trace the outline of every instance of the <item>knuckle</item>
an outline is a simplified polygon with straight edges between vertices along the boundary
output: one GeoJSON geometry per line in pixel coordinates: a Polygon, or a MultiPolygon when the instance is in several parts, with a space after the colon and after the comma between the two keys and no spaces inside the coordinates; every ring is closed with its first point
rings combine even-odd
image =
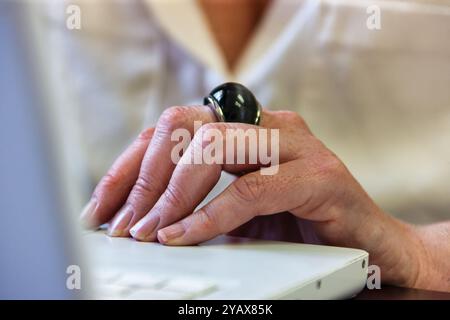
{"type": "Polygon", "coordinates": [[[320,153],[315,156],[314,169],[316,176],[323,177],[327,179],[338,179],[344,175],[347,171],[346,167],[342,162],[336,155],[329,151],[325,151],[320,153]]]}
{"type": "Polygon", "coordinates": [[[158,122],[158,126],[165,129],[170,132],[183,127],[186,121],[186,116],[188,112],[189,108],[182,106],[172,106],[164,111],[161,116],[158,122]]]}
{"type": "Polygon", "coordinates": [[[325,162],[324,161],[326,170],[325,170],[329,175],[340,177],[348,172],[346,167],[338,157],[333,155],[329,155],[331,156],[328,156],[325,162]]]}
{"type": "Polygon", "coordinates": [[[100,181],[95,188],[93,195],[95,197],[101,197],[116,189],[120,187],[123,182],[125,178],[124,173],[123,175],[120,171],[116,171],[110,170],[107,174],[102,177],[100,181]]]}
{"type": "Polygon", "coordinates": [[[110,189],[115,187],[119,185],[123,179],[125,177],[119,172],[108,172],[101,180],[101,181],[99,185],[100,186],[103,188],[110,189]]]}
{"type": "Polygon", "coordinates": [[[296,113],[293,113],[289,118],[289,120],[298,125],[302,127],[308,127],[306,122],[303,117],[296,113]]]}
{"type": "Polygon", "coordinates": [[[212,131],[213,130],[217,130],[221,131],[223,124],[224,123],[215,122],[217,123],[212,122],[214,123],[206,123],[201,126],[200,130],[204,132],[212,131]]]}
{"type": "Polygon", "coordinates": [[[302,121],[303,119],[299,114],[293,111],[282,111],[282,115],[287,119],[293,121],[302,121]]]}
{"type": "Polygon", "coordinates": [[[143,175],[139,175],[138,179],[136,181],[132,191],[133,194],[141,196],[146,196],[150,194],[154,194],[160,192],[160,188],[158,184],[153,183],[151,182],[156,180],[143,175]]]}
{"type": "Polygon", "coordinates": [[[141,141],[146,141],[152,137],[155,129],[153,128],[147,128],[140,132],[137,139],[141,141]]]}
{"type": "Polygon", "coordinates": [[[209,123],[202,125],[199,130],[195,133],[194,137],[193,142],[197,146],[203,149],[213,141],[219,137],[223,137],[224,136],[223,132],[223,128],[222,124],[218,123],[209,123]]]}
{"type": "Polygon", "coordinates": [[[178,188],[169,184],[164,193],[164,195],[165,199],[170,206],[178,208],[185,208],[188,206],[188,202],[182,191],[178,188]]]}
{"type": "Polygon", "coordinates": [[[264,184],[263,180],[261,175],[257,174],[251,174],[241,178],[237,180],[232,184],[232,188],[230,190],[232,194],[238,201],[247,202],[254,202],[260,199],[263,192],[264,184]]]}
{"type": "Polygon", "coordinates": [[[288,123],[290,123],[302,128],[308,128],[308,126],[304,118],[297,113],[293,111],[282,111],[282,115],[288,123]]]}
{"type": "Polygon", "coordinates": [[[225,233],[221,230],[220,225],[215,217],[215,215],[206,207],[203,208],[198,211],[198,220],[200,225],[203,230],[208,230],[218,234],[221,234],[225,233]]]}

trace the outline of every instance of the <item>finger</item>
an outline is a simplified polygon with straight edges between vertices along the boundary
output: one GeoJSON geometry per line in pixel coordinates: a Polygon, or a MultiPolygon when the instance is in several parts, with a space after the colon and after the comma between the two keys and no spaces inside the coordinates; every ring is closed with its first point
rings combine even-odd
{"type": "Polygon", "coordinates": [[[95,227],[110,220],[117,211],[124,203],[139,174],[140,166],[146,151],[154,132],[154,128],[150,128],[143,131],[129,147],[122,153],[96,187],[91,199],[84,209],[80,218],[85,226],[89,228],[95,227]]]}
{"type": "MultiPolygon", "coordinates": [[[[326,191],[328,187],[328,193],[333,191],[332,186],[327,186],[326,179],[320,178],[321,173],[316,164],[299,159],[281,165],[276,175],[262,175],[258,172],[253,172],[238,179],[223,192],[204,207],[180,221],[158,231],[158,240],[162,243],[169,245],[187,245],[202,242],[231,231],[258,215],[265,215],[285,211],[291,211],[299,213],[314,212],[327,201],[326,191]]],[[[326,218],[319,215],[314,219],[326,218]]]]}
{"type": "MultiPolygon", "coordinates": [[[[195,107],[173,107],[166,110],[158,122],[149,150],[144,158],[142,166],[137,181],[130,194],[123,209],[117,214],[112,223],[109,230],[109,234],[113,236],[129,236],[129,229],[147,213],[154,205],[166,188],[175,166],[175,161],[170,161],[172,149],[177,145],[178,141],[172,141],[171,136],[174,130],[182,128],[188,130],[191,137],[195,130],[195,121],[202,123],[210,123],[216,120],[215,116],[208,106],[197,106],[195,107]]],[[[296,124],[298,128],[303,128],[303,124],[297,121],[299,117],[295,114],[291,112],[277,112],[277,117],[274,116],[274,112],[263,111],[261,126],[280,126],[286,121],[296,124]]]]}
{"type": "Polygon", "coordinates": [[[192,213],[195,209],[211,190],[220,178],[222,169],[232,172],[239,172],[258,169],[263,165],[276,165],[280,162],[286,162],[294,159],[297,153],[293,148],[294,144],[292,140],[296,141],[297,137],[286,134],[281,130],[281,143],[277,140],[277,154],[274,162],[269,163],[260,151],[260,144],[270,144],[263,149],[272,156],[269,160],[274,161],[274,149],[271,149],[273,142],[269,143],[272,129],[268,129],[246,124],[236,123],[213,123],[202,126],[196,133],[192,142],[176,167],[165,191],[150,212],[135,225],[130,231],[133,237],[141,241],[156,241],[156,232],[160,229],[171,224],[192,213]],[[245,145],[242,151],[242,157],[238,156],[236,149],[232,156],[227,152],[230,141],[234,147],[238,144],[245,145]],[[230,140],[237,135],[241,140],[235,141],[230,140]],[[218,147],[216,151],[210,153],[213,145],[218,147]],[[238,163],[239,158],[243,159],[243,163],[238,163]],[[202,160],[196,163],[196,159],[202,160]],[[212,153],[214,157],[209,157],[212,153]]]}
{"type": "MultiPolygon", "coordinates": [[[[154,205],[166,188],[173,171],[175,167],[175,163],[171,160],[172,149],[178,145],[180,141],[172,141],[172,133],[178,129],[183,129],[188,131],[188,135],[192,138],[197,120],[203,123],[209,123],[215,121],[215,117],[209,107],[205,106],[191,106],[189,107],[172,107],[166,110],[160,118],[157,124],[153,138],[145,155],[137,178],[123,208],[117,213],[112,222],[108,231],[110,236],[129,236],[129,229],[147,213],[154,205]]],[[[188,146],[189,141],[185,142],[188,146]]]]}

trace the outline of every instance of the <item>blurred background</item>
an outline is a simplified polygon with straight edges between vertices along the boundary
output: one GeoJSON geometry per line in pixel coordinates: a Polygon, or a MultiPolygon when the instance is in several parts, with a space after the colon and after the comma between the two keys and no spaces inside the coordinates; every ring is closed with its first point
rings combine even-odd
{"type": "MultiPolygon", "coordinates": [[[[387,0],[381,1],[337,0],[265,0],[267,7],[256,23],[248,42],[241,46],[241,56],[234,68],[230,67],[212,30],[211,19],[202,10],[201,0],[129,0],[49,1],[1,0],[1,21],[6,22],[10,3],[21,3],[20,36],[3,26],[0,48],[3,52],[12,40],[26,43],[22,53],[32,62],[44,108],[38,113],[45,118],[56,168],[53,174],[64,181],[66,199],[72,213],[78,214],[98,181],[119,154],[143,128],[154,125],[162,111],[170,106],[199,104],[206,93],[224,81],[238,81],[249,87],[265,107],[274,110],[291,109],[302,115],[318,137],[340,157],[376,202],[388,212],[409,222],[425,223],[450,219],[450,0],[387,0]]],[[[25,80],[13,78],[19,65],[9,64],[0,70],[2,98],[9,91],[25,85],[25,80]]],[[[15,101],[1,100],[1,120],[6,123],[16,107],[15,101]]],[[[2,157],[16,143],[2,123],[2,157]]],[[[236,1],[245,8],[262,5],[260,0],[236,1]]],[[[225,37],[237,37],[223,30],[215,33],[225,37]]],[[[226,8],[226,0],[212,0],[222,4],[226,8]]]]}

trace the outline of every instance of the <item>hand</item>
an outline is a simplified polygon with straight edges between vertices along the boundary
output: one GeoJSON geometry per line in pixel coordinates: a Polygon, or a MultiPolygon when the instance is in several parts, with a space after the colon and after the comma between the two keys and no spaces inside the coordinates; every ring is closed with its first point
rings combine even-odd
{"type": "Polygon", "coordinates": [[[214,115],[207,106],[173,107],[166,110],[160,118],[155,129],[151,128],[143,132],[131,146],[122,154],[96,188],[91,200],[83,214],[83,220],[86,225],[93,227],[112,220],[108,231],[111,236],[132,236],[139,241],[157,241],[169,245],[186,245],[198,243],[233,230],[255,217],[287,211],[298,217],[311,221],[319,238],[329,244],[361,248],[370,252],[372,261],[380,266],[384,272],[383,281],[414,287],[420,267],[420,261],[412,258],[421,247],[412,229],[382,212],[353,177],[342,162],[313,135],[302,118],[295,113],[284,111],[275,112],[263,111],[262,120],[260,127],[245,124],[233,123],[216,123],[214,115]],[[264,129],[279,129],[279,162],[278,173],[271,175],[262,175],[260,169],[263,165],[259,157],[256,164],[238,164],[234,162],[226,164],[187,164],[195,152],[205,149],[211,141],[211,129],[222,133],[224,149],[229,142],[226,138],[226,129],[243,129],[246,133],[253,129],[259,137],[264,129]],[[205,206],[194,212],[195,209],[217,182],[222,170],[241,175],[225,190],[205,206]],[[171,139],[172,131],[185,128],[193,138],[178,164],[171,160],[172,151],[179,143],[171,139]],[[201,121],[204,125],[194,133],[194,121],[201,121]]]}

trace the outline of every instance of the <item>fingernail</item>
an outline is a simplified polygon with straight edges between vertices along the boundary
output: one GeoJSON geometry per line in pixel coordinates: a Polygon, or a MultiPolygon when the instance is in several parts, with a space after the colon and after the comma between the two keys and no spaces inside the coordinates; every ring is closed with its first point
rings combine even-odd
{"type": "Polygon", "coordinates": [[[131,208],[129,207],[125,207],[125,208],[121,210],[118,214],[113,220],[109,228],[108,229],[108,235],[113,237],[122,236],[128,236],[128,232],[126,229],[130,222],[133,216],[133,212],[131,208]]]}
{"type": "Polygon", "coordinates": [[[92,198],[84,207],[80,216],[80,220],[82,224],[85,228],[92,228],[95,224],[92,218],[98,203],[96,199],[92,198]]]}
{"type": "Polygon", "coordinates": [[[180,237],[185,233],[185,229],[181,223],[177,223],[175,224],[167,227],[158,231],[157,235],[159,242],[163,243],[164,244],[168,243],[173,240],[180,237]]]}
{"type": "Polygon", "coordinates": [[[144,241],[149,240],[147,241],[154,240],[152,237],[155,230],[159,223],[160,219],[160,218],[159,214],[155,214],[149,213],[146,217],[140,220],[134,227],[130,229],[130,233],[133,237],[134,238],[138,240],[144,241]]]}

